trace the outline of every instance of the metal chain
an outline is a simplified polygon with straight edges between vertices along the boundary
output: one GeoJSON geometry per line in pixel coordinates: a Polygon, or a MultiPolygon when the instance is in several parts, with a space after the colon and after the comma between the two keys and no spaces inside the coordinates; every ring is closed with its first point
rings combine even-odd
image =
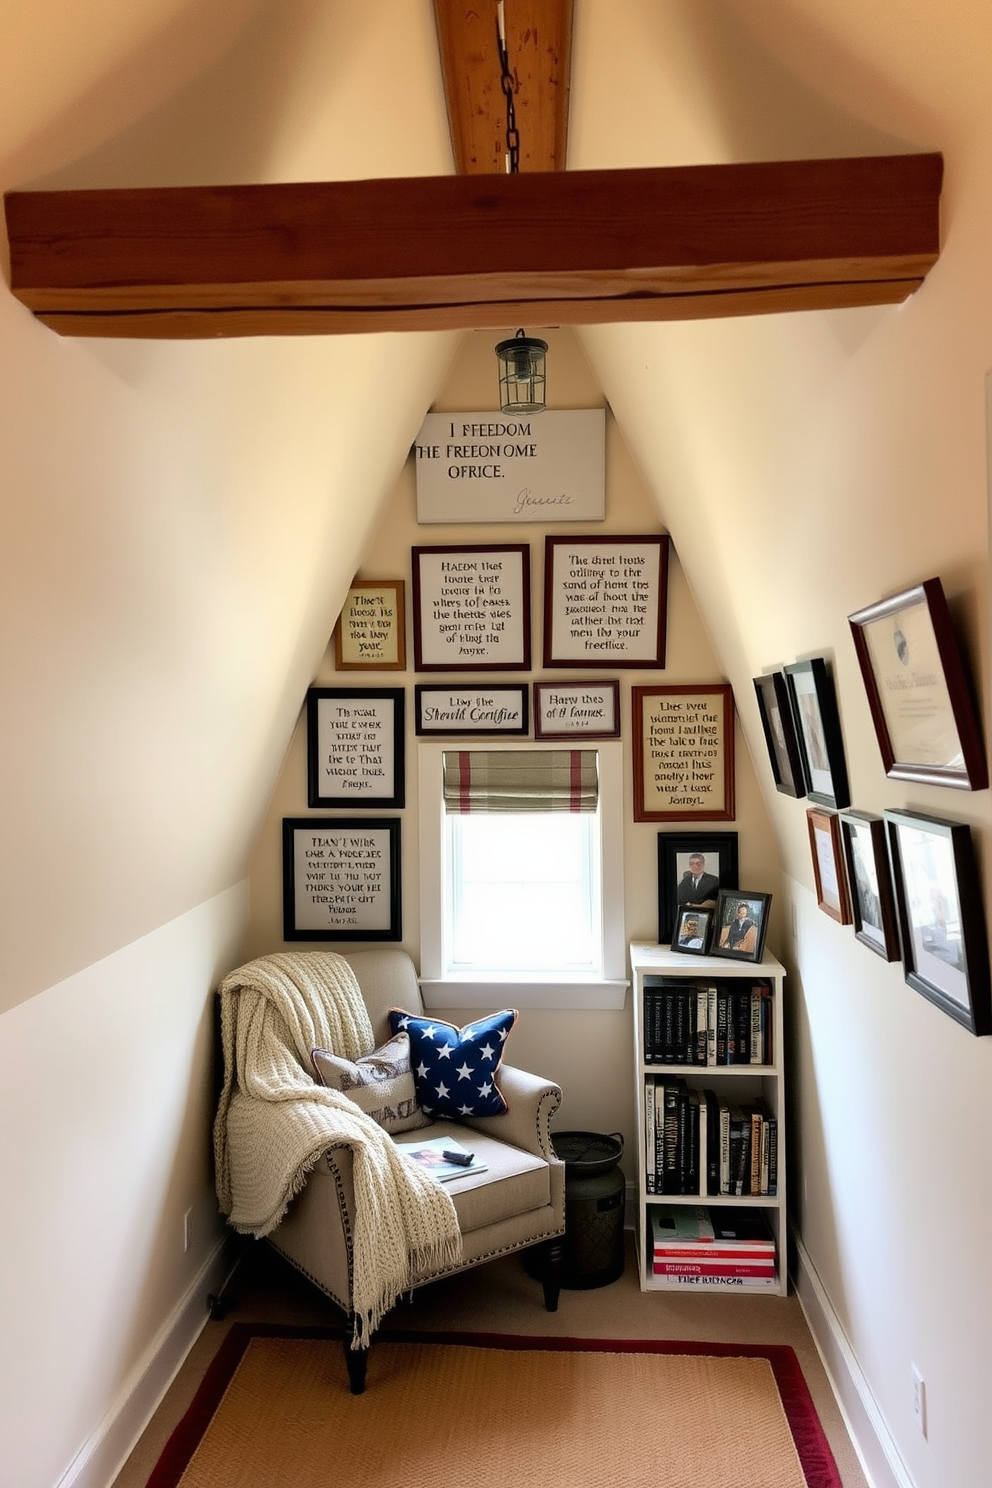
{"type": "Polygon", "coordinates": [[[501,85],[506,101],[506,163],[507,173],[519,173],[519,134],[516,127],[514,97],[514,82],[499,16],[497,22],[497,46],[501,69],[501,85]]]}

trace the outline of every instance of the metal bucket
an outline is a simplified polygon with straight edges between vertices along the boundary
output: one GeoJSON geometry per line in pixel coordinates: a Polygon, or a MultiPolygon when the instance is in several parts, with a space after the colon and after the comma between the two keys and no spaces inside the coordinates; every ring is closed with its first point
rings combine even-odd
{"type": "Polygon", "coordinates": [[[625,1179],[618,1166],[623,1153],[623,1135],[573,1131],[552,1134],[552,1143],[556,1156],[565,1163],[565,1221],[563,1286],[568,1289],[589,1289],[609,1284],[621,1277],[625,1268],[624,1223],[625,1179]]]}

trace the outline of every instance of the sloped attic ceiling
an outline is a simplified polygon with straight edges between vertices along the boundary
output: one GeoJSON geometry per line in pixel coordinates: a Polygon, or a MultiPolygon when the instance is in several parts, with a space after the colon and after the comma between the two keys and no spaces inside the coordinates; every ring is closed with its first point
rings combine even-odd
{"type": "MultiPolygon", "coordinates": [[[[242,874],[260,813],[349,580],[360,565],[381,504],[454,354],[457,336],[436,333],[188,344],[65,342],[39,326],[7,295],[2,310],[8,470],[17,471],[19,500],[3,549],[21,555],[6,577],[11,715],[32,721],[7,742],[12,762],[3,808],[11,851],[9,981],[15,1000],[226,886],[242,874]],[[32,804],[49,795],[63,727],[55,693],[44,721],[37,679],[65,678],[81,728],[60,815],[39,834],[32,804]],[[39,922],[24,886],[41,880],[56,848],[90,868],[60,910],[58,930],[39,922]]],[[[3,29],[0,162],[4,190],[171,187],[445,176],[453,170],[431,0],[233,0],[223,6],[184,0],[101,0],[98,19],[60,0],[44,0],[3,29]]],[[[980,90],[954,73],[965,47],[949,20],[930,35],[891,0],[636,0],[576,0],[568,168],[594,170],[928,152],[953,144],[979,106],[980,90]]],[[[800,402],[830,388],[841,346],[855,351],[897,312],[870,309],[705,325],[607,326],[577,332],[625,436],[647,476],[732,678],[775,658],[783,604],[796,600],[798,567],[768,578],[768,538],[788,533],[799,511],[758,511],[749,579],[759,578],[766,603],[753,637],[740,625],[747,598],[723,520],[743,489],[763,491],[785,406],[807,433],[813,416],[800,402]]]]}

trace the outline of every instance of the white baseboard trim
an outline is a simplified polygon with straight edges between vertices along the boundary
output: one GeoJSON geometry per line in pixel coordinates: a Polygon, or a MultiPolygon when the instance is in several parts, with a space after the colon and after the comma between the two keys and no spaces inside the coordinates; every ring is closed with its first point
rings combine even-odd
{"type": "Polygon", "coordinates": [[[848,1339],[799,1236],[793,1232],[798,1269],[793,1279],[797,1296],[870,1488],[915,1488],[915,1484],[888,1429],[848,1339]]]}
{"type": "Polygon", "coordinates": [[[221,1236],[188,1288],[124,1384],[111,1407],[60,1478],[56,1488],[107,1488],[115,1479],[208,1320],[207,1296],[219,1293],[232,1267],[229,1237],[221,1236]]]}

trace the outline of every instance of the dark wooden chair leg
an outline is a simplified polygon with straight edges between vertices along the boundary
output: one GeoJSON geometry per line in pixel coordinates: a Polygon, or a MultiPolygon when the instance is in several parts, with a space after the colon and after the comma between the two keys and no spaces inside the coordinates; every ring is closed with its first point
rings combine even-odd
{"type": "Polygon", "coordinates": [[[368,1354],[368,1347],[357,1349],[351,1347],[352,1330],[349,1324],[343,1341],[345,1358],[350,1388],[350,1392],[354,1395],[361,1395],[365,1389],[368,1354]]]}
{"type": "Polygon", "coordinates": [[[548,1242],[544,1260],[544,1270],[542,1280],[546,1311],[557,1312],[562,1281],[564,1258],[564,1246],[561,1238],[548,1242]]]}

